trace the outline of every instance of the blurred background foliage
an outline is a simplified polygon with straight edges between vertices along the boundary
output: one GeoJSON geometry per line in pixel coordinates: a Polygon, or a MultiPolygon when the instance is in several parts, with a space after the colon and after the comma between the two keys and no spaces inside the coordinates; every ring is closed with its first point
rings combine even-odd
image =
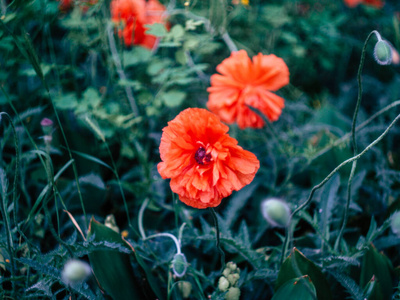
{"type": "MultiPolygon", "coordinates": [[[[360,159],[353,182],[348,225],[339,250],[332,247],[339,232],[346,199],[350,166],[346,166],[315,194],[312,203],[290,222],[295,234],[289,252],[282,256],[285,229],[270,226],[260,212],[261,202],[270,197],[282,198],[292,211],[306,200],[313,186],[320,183],[336,166],[353,155],[348,136],[357,97],[357,75],[362,47],[368,34],[375,29],[396,48],[400,49],[400,3],[388,0],[381,9],[361,4],[352,9],[339,0],[277,1],[243,0],[175,1],[165,2],[169,23],[149,25],[149,32],[160,39],[152,49],[125,45],[111,19],[109,0],[75,1],[69,9],[52,0],[0,0],[0,107],[1,111],[0,168],[2,207],[0,250],[0,296],[6,298],[105,298],[124,299],[124,280],[109,285],[106,272],[113,270],[133,280],[137,299],[207,299],[232,299],[235,288],[241,291],[241,299],[271,299],[275,292],[282,300],[294,294],[319,299],[400,299],[398,286],[400,240],[391,216],[400,206],[400,153],[398,147],[400,133],[396,125],[383,141],[360,159]],[[230,125],[230,135],[238,139],[240,146],[257,154],[261,167],[253,183],[223,201],[217,209],[221,233],[221,243],[227,259],[239,267],[221,273],[212,219],[207,210],[196,210],[181,204],[155,169],[160,160],[158,147],[163,127],[183,109],[189,107],[205,107],[209,79],[216,67],[235,47],[246,50],[249,56],[272,53],[284,59],[290,69],[290,85],[277,92],[286,99],[284,112],[278,121],[259,130],[239,130],[236,125],[230,125]],[[78,285],[66,284],[61,277],[63,266],[70,256],[90,261],[103,292],[93,278],[78,285]],[[149,235],[168,232],[178,237],[187,260],[186,274],[181,279],[171,268],[176,248],[169,238],[144,238],[139,223],[149,235]],[[92,220],[89,227],[90,216],[103,223],[109,214],[115,217],[115,227],[125,233],[126,241],[92,220]],[[46,129],[41,124],[43,117],[52,120],[53,125],[46,129]],[[222,275],[229,281],[226,289],[220,286],[222,275]],[[76,231],[77,225],[83,230],[83,238],[76,231]]],[[[363,74],[363,96],[358,125],[400,98],[399,66],[380,66],[373,59],[374,36],[368,46],[363,74]]],[[[363,149],[382,133],[399,112],[395,107],[376,118],[357,134],[358,148],[363,149]]]]}

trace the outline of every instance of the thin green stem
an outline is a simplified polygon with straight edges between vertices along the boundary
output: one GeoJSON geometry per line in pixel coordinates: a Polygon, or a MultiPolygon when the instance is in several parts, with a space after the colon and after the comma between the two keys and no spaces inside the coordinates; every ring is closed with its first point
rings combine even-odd
{"type": "Polygon", "coordinates": [[[144,239],[145,240],[151,239],[157,237],[167,237],[171,238],[174,242],[177,250],[177,254],[179,254],[181,253],[181,249],[180,244],[177,238],[173,235],[169,233],[159,233],[157,234],[156,234],[149,236],[144,239]]]}
{"type": "MultiPolygon", "coordinates": [[[[372,31],[368,36],[365,42],[362,50],[360,62],[357,76],[358,88],[358,96],[352,122],[351,135],[352,139],[353,155],[354,157],[358,151],[357,147],[356,134],[356,123],[357,119],[362,98],[362,91],[363,93],[362,84],[362,72],[364,64],[367,45],[371,37],[375,34],[378,40],[381,40],[380,34],[376,31],[372,31]]],[[[351,189],[352,183],[357,165],[357,161],[353,161],[350,175],[348,180],[347,193],[347,199],[344,211],[343,219],[341,227],[334,246],[335,251],[337,251],[344,233],[345,228],[347,224],[348,214],[350,204],[351,200],[351,189]]]]}
{"type": "Polygon", "coordinates": [[[138,225],[139,231],[141,235],[142,239],[146,239],[146,237],[143,225],[143,218],[144,212],[149,202],[149,198],[146,198],[143,202],[140,208],[138,218],[138,225]]]}
{"type": "Polygon", "coordinates": [[[225,267],[225,254],[221,247],[220,242],[220,234],[218,222],[217,216],[214,209],[211,207],[209,207],[209,210],[212,216],[216,230],[216,245],[220,253],[221,263],[221,269],[224,269],[225,267]]]}
{"type": "MultiPolygon", "coordinates": [[[[400,118],[400,113],[390,124],[381,135],[366,147],[363,151],[356,155],[344,161],[340,164],[327,176],[317,185],[314,186],[311,191],[309,196],[306,201],[301,204],[297,209],[295,209],[291,215],[290,220],[291,220],[303,209],[310,204],[315,192],[327,183],[333,176],[335,174],[342,168],[346,165],[355,161],[362,157],[362,156],[378,143],[385,137],[390,130],[400,118]]],[[[291,239],[292,241],[292,232],[293,230],[289,224],[286,230],[286,235],[282,250],[281,257],[281,263],[283,263],[284,258],[287,251],[287,247],[291,239]]]]}

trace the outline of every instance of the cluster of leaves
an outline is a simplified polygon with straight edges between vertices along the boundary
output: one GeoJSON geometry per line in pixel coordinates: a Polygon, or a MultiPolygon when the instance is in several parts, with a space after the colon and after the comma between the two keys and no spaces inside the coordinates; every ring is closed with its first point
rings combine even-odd
{"type": "MultiPolygon", "coordinates": [[[[260,159],[261,167],[253,183],[225,200],[217,210],[221,246],[228,261],[234,261],[241,270],[237,285],[243,299],[290,299],[291,293],[310,299],[381,299],[400,298],[398,273],[400,238],[389,229],[393,213],[400,208],[400,153],[395,145],[400,136],[395,126],[381,142],[359,159],[348,198],[350,163],[343,167],[313,194],[310,204],[295,215],[287,229],[271,228],[262,217],[259,204],[267,197],[282,197],[294,211],[307,200],[313,187],[320,184],[332,170],[354,154],[350,144],[352,116],[357,98],[356,78],[362,45],[369,32],[376,29],[399,50],[400,42],[398,4],[389,0],[381,11],[364,5],[350,10],[340,1],[250,1],[249,6],[245,1],[165,2],[169,15],[169,30],[162,24],[151,25],[148,32],[160,38],[158,47],[152,51],[136,46],[126,48],[110,20],[109,1],[100,0],[83,10],[81,0],[69,11],[60,11],[58,1],[48,0],[0,1],[0,106],[1,110],[0,161],[1,212],[0,229],[0,297],[57,298],[122,298],[125,292],[139,299],[207,299],[224,299],[228,295],[217,287],[222,273],[214,223],[208,211],[191,209],[180,203],[157,173],[158,148],[162,127],[185,107],[204,107],[207,100],[206,88],[217,64],[227,57],[233,45],[247,50],[250,56],[259,52],[276,54],[286,60],[291,73],[291,85],[281,90],[287,104],[280,120],[260,130],[240,130],[233,124],[229,133],[260,159]],[[67,284],[61,276],[66,261],[73,257],[89,261],[96,276],[78,284],[67,284]],[[168,233],[178,238],[187,261],[187,269],[182,278],[175,274],[173,260],[177,250],[172,241],[159,233],[168,233]],[[116,227],[128,231],[127,239],[88,217],[104,220],[110,213],[116,217],[116,227]],[[347,199],[350,199],[347,225],[343,238],[339,238],[347,199]],[[42,118],[50,118],[54,123],[49,131],[42,131],[42,118]],[[77,235],[77,228],[88,234],[77,235]]],[[[363,81],[364,93],[357,131],[357,142],[360,153],[385,130],[398,113],[399,83],[398,68],[374,65],[371,44],[367,49],[363,81]]]]}

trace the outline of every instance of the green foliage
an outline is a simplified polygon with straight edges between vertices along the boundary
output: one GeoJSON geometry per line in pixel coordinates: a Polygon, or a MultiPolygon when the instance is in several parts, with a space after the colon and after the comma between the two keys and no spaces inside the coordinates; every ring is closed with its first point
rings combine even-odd
{"type": "Polygon", "coordinates": [[[151,49],[137,45],[127,46],[110,16],[110,1],[75,0],[69,9],[61,9],[57,0],[0,1],[0,299],[67,299],[229,299],[265,299],[400,299],[398,267],[399,263],[400,237],[391,223],[393,214],[400,209],[400,153],[398,147],[399,131],[392,121],[397,121],[400,91],[398,66],[379,66],[373,59],[375,34],[366,45],[364,65],[359,63],[365,39],[372,30],[378,30],[388,44],[376,49],[376,56],[382,61],[391,46],[392,59],[400,46],[399,3],[387,0],[382,9],[363,4],[351,9],[342,1],[251,1],[164,1],[168,23],[145,24],[146,33],[159,38],[151,49]],[[228,133],[245,149],[255,153],[260,162],[260,169],[252,183],[223,200],[217,211],[218,230],[206,210],[193,209],[181,203],[157,172],[161,129],[186,107],[206,107],[211,77],[220,63],[237,49],[245,49],[251,57],[260,53],[282,57],[290,69],[290,85],[274,92],[286,99],[280,119],[260,129],[241,130],[233,123],[228,133]],[[284,199],[293,213],[288,228],[273,228],[263,219],[260,209],[262,201],[271,197],[284,199]],[[82,282],[73,284],[63,280],[63,267],[72,258],[89,261],[95,275],[82,282]],[[352,119],[358,96],[357,79],[362,81],[362,97],[355,130],[357,153],[353,152],[352,119]],[[238,268],[226,274],[216,242],[216,233],[228,264],[238,268]],[[114,231],[102,224],[109,214],[115,217],[114,231]],[[50,118],[54,124],[45,130],[40,123],[43,118],[50,118]],[[224,291],[219,288],[219,280],[224,277],[229,283],[224,291]],[[181,279],[173,273],[173,267],[180,268],[181,279]],[[357,164],[350,181],[350,164],[357,164]],[[353,161],[348,160],[358,153],[363,153],[353,161]],[[173,242],[162,233],[175,237],[173,242]]]}

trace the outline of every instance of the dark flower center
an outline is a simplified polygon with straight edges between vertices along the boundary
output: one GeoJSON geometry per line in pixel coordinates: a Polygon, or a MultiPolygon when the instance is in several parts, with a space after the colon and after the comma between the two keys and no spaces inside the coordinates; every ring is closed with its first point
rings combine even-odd
{"type": "Polygon", "coordinates": [[[202,147],[201,147],[196,151],[195,155],[195,159],[197,163],[202,165],[211,161],[211,154],[206,154],[206,150],[202,147]]]}

